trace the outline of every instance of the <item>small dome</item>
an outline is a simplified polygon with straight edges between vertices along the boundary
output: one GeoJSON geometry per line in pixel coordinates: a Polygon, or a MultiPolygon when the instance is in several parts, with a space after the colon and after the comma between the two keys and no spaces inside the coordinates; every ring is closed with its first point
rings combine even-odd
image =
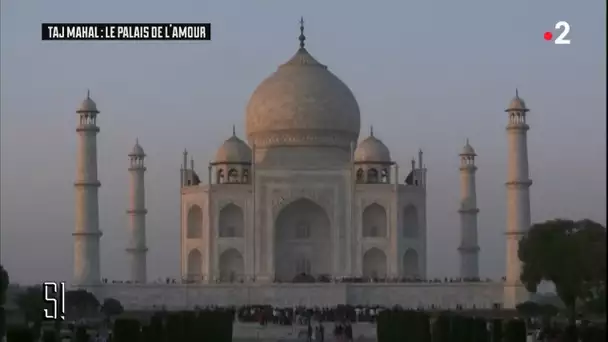
{"type": "Polygon", "coordinates": [[[468,138],[467,141],[460,155],[463,155],[476,156],[475,150],[474,149],[469,143],[468,138]]]}
{"type": "Polygon", "coordinates": [[[507,111],[527,111],[527,108],[525,102],[522,98],[519,97],[518,92],[516,89],[516,94],[509,104],[507,111]]]}
{"type": "Polygon", "coordinates": [[[215,163],[234,163],[243,162],[250,163],[252,160],[252,152],[249,146],[242,140],[233,134],[233,136],[226,140],[218,150],[215,157],[215,163]]]}
{"type": "Polygon", "coordinates": [[[354,153],[354,158],[355,162],[385,163],[391,162],[390,152],[387,146],[380,140],[373,136],[373,132],[370,136],[359,143],[354,153]]]}
{"type": "Polygon", "coordinates": [[[143,149],[140,144],[139,146],[138,140],[136,140],[136,143],[133,148],[131,154],[130,152],[129,156],[141,156],[141,157],[145,156],[145,154],[143,149]]]}
{"type": "Polygon", "coordinates": [[[90,98],[89,93],[87,93],[87,97],[83,100],[77,110],[77,113],[99,113],[95,102],[90,98]]]}

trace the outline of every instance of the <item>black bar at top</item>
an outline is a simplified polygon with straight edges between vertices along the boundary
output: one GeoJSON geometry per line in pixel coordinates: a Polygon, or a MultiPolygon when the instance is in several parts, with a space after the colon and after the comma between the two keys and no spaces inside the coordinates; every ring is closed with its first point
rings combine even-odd
{"type": "Polygon", "coordinates": [[[189,40],[193,41],[200,40],[211,40],[211,23],[43,23],[41,26],[41,40],[130,40],[134,41],[153,40],[189,40]]]}

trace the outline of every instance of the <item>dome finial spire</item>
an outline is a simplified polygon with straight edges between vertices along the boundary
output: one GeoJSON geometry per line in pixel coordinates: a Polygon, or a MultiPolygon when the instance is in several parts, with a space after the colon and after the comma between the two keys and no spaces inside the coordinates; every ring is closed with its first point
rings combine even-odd
{"type": "Polygon", "coordinates": [[[372,136],[373,138],[374,134],[373,125],[370,125],[370,136],[372,136]]]}
{"type": "Polygon", "coordinates": [[[233,136],[236,136],[235,126],[233,123],[232,128],[232,132],[233,136]]]}
{"type": "Polygon", "coordinates": [[[90,89],[87,89],[87,98],[90,99],[90,89]]]}
{"type": "Polygon", "coordinates": [[[306,38],[304,34],[304,21],[303,17],[301,17],[300,22],[300,33],[301,31],[299,38],[300,44],[300,48],[304,48],[305,47],[305,43],[306,38]]]}
{"type": "Polygon", "coordinates": [[[515,91],[516,95],[515,93],[517,99],[518,98],[519,98],[518,92],[518,88],[516,88],[516,93],[515,91]]]}

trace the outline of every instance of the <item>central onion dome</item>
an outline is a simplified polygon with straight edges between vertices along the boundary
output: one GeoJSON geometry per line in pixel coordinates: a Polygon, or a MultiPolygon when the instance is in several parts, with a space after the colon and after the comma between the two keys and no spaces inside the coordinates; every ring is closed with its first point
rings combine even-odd
{"type": "Polygon", "coordinates": [[[281,66],[258,86],[250,98],[246,111],[246,131],[249,144],[258,148],[264,148],[294,146],[317,147],[336,147],[349,151],[351,143],[357,143],[360,129],[360,113],[358,104],[351,90],[324,65],[317,61],[304,47],[303,22],[301,19],[300,48],[292,58],[281,66]]]}

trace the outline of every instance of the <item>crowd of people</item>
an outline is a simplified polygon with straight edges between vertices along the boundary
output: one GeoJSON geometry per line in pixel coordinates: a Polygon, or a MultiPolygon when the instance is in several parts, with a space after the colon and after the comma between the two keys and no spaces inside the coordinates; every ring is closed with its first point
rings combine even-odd
{"type": "MultiPolygon", "coordinates": [[[[351,323],[348,321],[342,321],[334,323],[333,334],[335,341],[342,342],[353,342],[353,329],[351,323]]],[[[314,341],[318,341],[323,342],[325,339],[325,327],[323,322],[319,321],[313,322],[315,323],[309,321],[307,325],[306,334],[306,338],[307,342],[314,341]]],[[[303,337],[301,333],[298,337],[303,337]]]]}
{"type": "MultiPolygon", "coordinates": [[[[323,275],[315,277],[311,275],[301,274],[295,277],[291,283],[435,283],[442,283],[485,282],[491,282],[496,281],[489,278],[464,278],[450,277],[426,279],[419,278],[395,277],[378,278],[370,277],[331,277],[323,275]]],[[[181,279],[168,277],[166,278],[159,278],[152,282],[155,284],[193,284],[208,280],[206,278],[196,279],[187,278],[181,279]]],[[[222,280],[218,278],[209,279],[213,283],[238,283],[255,282],[255,277],[248,277],[237,276],[228,280],[222,280]]],[[[103,284],[132,284],[136,282],[117,280],[110,280],[106,278],[102,279],[103,284]]],[[[505,281],[505,277],[502,277],[500,281],[505,281]]],[[[274,283],[282,283],[275,280],[274,283]]]]}
{"type": "Polygon", "coordinates": [[[252,305],[240,307],[236,311],[236,319],[240,322],[249,323],[256,322],[264,325],[270,323],[274,324],[289,325],[296,324],[301,325],[305,325],[312,321],[325,322],[341,322],[345,321],[352,322],[368,322],[373,323],[378,315],[384,308],[377,306],[356,306],[342,305],[335,307],[321,307],[307,308],[302,306],[281,308],[268,305],[252,305]]]}

